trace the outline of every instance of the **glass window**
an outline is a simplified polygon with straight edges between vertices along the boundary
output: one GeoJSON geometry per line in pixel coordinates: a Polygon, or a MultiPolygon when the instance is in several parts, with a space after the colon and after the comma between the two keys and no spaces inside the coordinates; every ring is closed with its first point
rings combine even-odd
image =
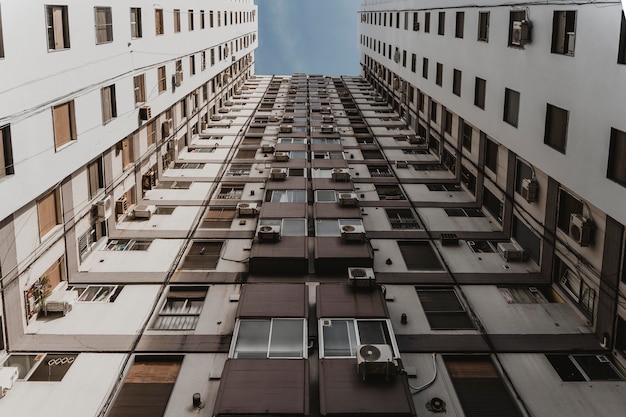
{"type": "Polygon", "coordinates": [[[320,237],[325,236],[341,236],[341,227],[349,225],[354,226],[363,226],[361,219],[330,219],[326,220],[318,219],[316,221],[316,236],[320,237]]]}
{"type": "Polygon", "coordinates": [[[267,195],[266,201],[270,202],[289,203],[301,203],[306,202],[306,190],[270,190],[267,195]]]}
{"type": "Polygon", "coordinates": [[[114,302],[124,286],[106,285],[101,286],[97,285],[90,285],[84,286],[78,285],[68,286],[68,290],[74,290],[78,291],[79,295],[78,301],[95,302],[114,302]]]}
{"type": "Polygon", "coordinates": [[[177,330],[192,330],[196,327],[203,305],[207,290],[206,288],[171,288],[169,293],[153,326],[154,329],[177,330]]]}
{"type": "Polygon", "coordinates": [[[236,358],[303,358],[305,350],[305,319],[285,319],[273,318],[271,319],[242,319],[238,321],[234,346],[231,353],[231,357],[236,358]]]}
{"type": "Polygon", "coordinates": [[[452,288],[422,289],[418,288],[417,293],[421,304],[432,330],[475,329],[474,324],[452,288]]]}
{"type": "Polygon", "coordinates": [[[332,190],[316,190],[315,193],[315,201],[318,202],[336,202],[337,200],[336,195],[337,195],[336,191],[332,190]]]}
{"type": "Polygon", "coordinates": [[[624,379],[608,357],[604,355],[582,354],[573,355],[561,354],[549,354],[545,356],[563,381],[569,382],[594,381],[611,381],[615,380],[619,381],[624,379]]]}
{"type": "Polygon", "coordinates": [[[320,344],[322,357],[355,357],[357,346],[367,344],[386,344],[390,346],[394,352],[394,356],[398,355],[397,350],[394,345],[393,333],[387,319],[321,319],[321,329],[322,339],[320,344]]]}

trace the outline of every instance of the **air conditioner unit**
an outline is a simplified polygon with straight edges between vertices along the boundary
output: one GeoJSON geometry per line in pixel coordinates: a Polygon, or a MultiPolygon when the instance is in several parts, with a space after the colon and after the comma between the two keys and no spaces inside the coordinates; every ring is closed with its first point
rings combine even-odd
{"type": "Polygon", "coordinates": [[[218,113],[220,113],[224,114],[229,112],[229,109],[224,107],[223,107],[218,110],[218,113]]]}
{"type": "Polygon", "coordinates": [[[396,50],[394,54],[394,61],[397,63],[399,63],[400,59],[400,54],[399,50],[396,50]]]}
{"type": "Polygon", "coordinates": [[[171,119],[167,119],[163,121],[162,126],[162,132],[164,136],[168,136],[171,134],[173,125],[173,120],[171,119]]]}
{"type": "Polygon", "coordinates": [[[367,345],[358,345],[356,350],[357,352],[357,369],[360,376],[364,381],[371,377],[384,377],[388,379],[394,375],[397,369],[393,356],[393,353],[390,346],[385,344],[371,344],[367,345]]]}
{"type": "Polygon", "coordinates": [[[142,176],[142,189],[145,190],[150,190],[154,187],[156,186],[156,178],[157,176],[155,171],[151,170],[147,172],[142,176]]]}
{"type": "Polygon", "coordinates": [[[272,115],[268,117],[269,122],[275,123],[273,122],[279,122],[280,120],[276,115],[272,115]]]}
{"type": "Polygon", "coordinates": [[[349,282],[353,288],[373,288],[376,282],[374,272],[372,268],[348,267],[348,274],[349,282]]]}
{"type": "Polygon", "coordinates": [[[359,225],[345,225],[341,227],[341,236],[342,240],[347,241],[351,241],[360,242],[364,241],[365,237],[365,231],[363,226],[359,225]]]}
{"type": "Polygon", "coordinates": [[[322,118],[323,122],[333,122],[334,120],[334,116],[332,115],[323,115],[322,118]]]}
{"type": "Polygon", "coordinates": [[[570,55],[574,55],[575,43],[575,32],[569,32],[566,34],[566,38],[567,54],[570,55]]]}
{"type": "Polygon", "coordinates": [[[358,202],[357,193],[346,192],[345,193],[341,193],[340,192],[338,201],[339,205],[346,207],[352,207],[357,206],[358,202]]]}
{"type": "Polygon", "coordinates": [[[522,46],[530,42],[530,22],[526,20],[520,21],[514,21],[513,24],[511,38],[511,44],[513,45],[522,46]]]}
{"type": "Polygon", "coordinates": [[[285,122],[290,123],[294,121],[294,117],[292,116],[283,116],[283,122],[285,122]]]}
{"type": "Polygon", "coordinates": [[[275,150],[275,146],[272,144],[263,144],[261,147],[261,152],[264,153],[273,153],[275,150]]]}
{"type": "Polygon", "coordinates": [[[7,366],[5,367],[0,367],[0,399],[4,395],[5,391],[11,389],[17,380],[19,376],[19,367],[14,367],[7,366]]]}
{"type": "Polygon", "coordinates": [[[232,62],[236,62],[236,56],[233,55],[232,58],[232,62]]]}
{"type": "Polygon", "coordinates": [[[291,133],[293,130],[293,126],[291,125],[284,124],[280,126],[280,132],[283,133],[291,133]]]}
{"type": "Polygon", "coordinates": [[[246,203],[242,202],[237,204],[236,210],[238,214],[238,216],[242,217],[243,216],[254,216],[259,213],[258,212],[258,204],[256,203],[246,203]]]}
{"type": "Polygon", "coordinates": [[[539,185],[537,181],[533,178],[529,179],[524,177],[521,184],[521,194],[524,199],[528,202],[534,202],[538,201],[538,197],[539,185]]]}
{"type": "Polygon", "coordinates": [[[332,133],[336,130],[335,129],[333,125],[321,125],[321,129],[320,129],[322,133],[332,133]]]}
{"type": "Polygon", "coordinates": [[[152,118],[151,107],[149,106],[143,106],[139,108],[139,116],[140,120],[144,120],[144,121],[148,120],[152,118]]]}
{"type": "Polygon", "coordinates": [[[224,116],[220,114],[215,114],[211,116],[211,120],[214,121],[220,121],[222,120],[224,116]]]}
{"type": "Polygon", "coordinates": [[[223,104],[226,106],[230,106],[229,107],[234,105],[235,104],[231,101],[227,101],[223,104]]]}
{"type": "Polygon", "coordinates": [[[285,168],[272,168],[271,171],[270,176],[272,180],[285,180],[287,177],[287,169],[285,168]]]}
{"type": "Polygon", "coordinates": [[[395,161],[395,164],[396,168],[408,168],[408,161],[395,161]]]}
{"type": "Polygon", "coordinates": [[[569,236],[576,241],[579,245],[584,247],[591,245],[593,238],[593,234],[595,226],[592,220],[579,214],[572,213],[570,217],[569,228],[569,236]]]}
{"type": "Polygon", "coordinates": [[[322,115],[323,114],[331,114],[331,107],[330,107],[324,106],[326,107],[321,107],[320,111],[322,115]]]}
{"type": "Polygon", "coordinates": [[[203,131],[207,129],[207,122],[204,120],[202,120],[200,124],[200,130],[203,131]]]}
{"type": "Polygon", "coordinates": [[[154,205],[136,205],[133,211],[134,217],[136,219],[150,219],[152,215],[156,212],[156,206],[154,205]]]}
{"type": "Polygon", "coordinates": [[[497,245],[497,251],[506,262],[522,261],[525,259],[525,252],[520,246],[513,242],[499,242],[497,245]]]}
{"type": "Polygon", "coordinates": [[[125,195],[124,195],[116,201],[116,213],[117,215],[121,215],[125,214],[128,209],[128,201],[125,195]]]}
{"type": "Polygon", "coordinates": [[[285,162],[289,160],[289,153],[287,152],[275,152],[274,155],[274,160],[278,162],[285,162]]]}
{"type": "Polygon", "coordinates": [[[97,216],[99,221],[103,221],[109,218],[112,214],[112,199],[110,195],[106,195],[100,200],[96,202],[97,208],[97,216]]]}
{"type": "Polygon", "coordinates": [[[331,170],[331,176],[332,180],[336,182],[343,181],[349,181],[351,177],[349,170],[350,169],[344,168],[335,168],[331,170]]]}
{"type": "Polygon", "coordinates": [[[280,233],[281,231],[280,226],[273,226],[265,225],[258,228],[258,236],[260,241],[276,241],[280,239],[280,233]]]}
{"type": "Polygon", "coordinates": [[[177,71],[174,75],[174,83],[176,87],[179,87],[182,83],[183,78],[183,74],[181,71],[177,71]]]}

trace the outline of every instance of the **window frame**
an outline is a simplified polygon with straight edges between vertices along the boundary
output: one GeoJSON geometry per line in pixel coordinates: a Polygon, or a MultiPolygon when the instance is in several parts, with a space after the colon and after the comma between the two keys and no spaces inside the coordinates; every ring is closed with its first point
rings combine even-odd
{"type": "Polygon", "coordinates": [[[170,286],[164,300],[160,306],[159,311],[151,325],[150,329],[158,331],[195,331],[204,306],[209,289],[209,287],[200,287],[170,286]],[[173,303],[177,300],[184,300],[182,306],[177,309],[179,311],[165,311],[171,299],[173,303]],[[165,318],[179,319],[182,323],[182,326],[176,326],[172,327],[169,323],[161,323],[165,318]],[[179,296],[175,296],[176,292],[182,293],[187,292],[191,293],[198,292],[195,296],[189,296],[185,297],[179,296]],[[202,302],[197,311],[191,311],[193,303],[202,302]],[[191,319],[191,324],[185,321],[191,319]],[[188,311],[181,311],[187,309],[188,307],[188,311]],[[204,295],[200,294],[204,292],[204,295]]]}
{"type": "Polygon", "coordinates": [[[72,100],[67,102],[56,105],[52,107],[52,114],[54,134],[55,148],[57,151],[76,140],[77,140],[77,135],[75,117],[75,111],[74,100],[72,100]],[[66,105],[67,107],[67,111],[62,113],[62,112],[66,105]]]}
{"type": "Polygon", "coordinates": [[[626,132],[611,127],[611,128],[608,163],[607,166],[607,178],[621,185],[626,187],[626,132]]]}
{"type": "Polygon", "coordinates": [[[111,7],[107,7],[95,6],[94,9],[94,21],[96,41],[96,45],[112,43],[114,39],[113,35],[113,31],[112,12],[111,7]],[[104,22],[98,22],[100,13],[104,13],[104,22]]]}
{"type": "MultiPolygon", "coordinates": [[[[68,14],[68,5],[45,5],[46,11],[47,38],[48,42],[48,52],[70,49],[69,17],[68,14]],[[60,22],[55,18],[55,10],[59,9],[61,13],[60,22]],[[57,46],[57,42],[58,40],[56,35],[62,36],[62,40],[63,46],[57,46]],[[58,23],[62,26],[61,30],[56,26],[58,23]]],[[[0,58],[2,55],[0,52],[0,58]]]]}
{"type": "Polygon", "coordinates": [[[143,37],[142,19],[141,12],[142,9],[139,7],[130,7],[130,27],[131,39],[139,39],[143,37]]]}
{"type": "MultiPolygon", "coordinates": [[[[471,330],[476,330],[476,326],[474,321],[469,313],[469,311],[460,298],[455,288],[451,287],[423,287],[417,286],[415,288],[420,305],[428,322],[431,331],[471,330]],[[459,307],[459,310],[443,310],[439,308],[430,310],[425,309],[424,302],[420,296],[420,292],[425,293],[437,293],[435,292],[452,294],[459,307]],[[466,317],[468,325],[472,327],[454,326],[438,326],[434,327],[429,317],[429,314],[433,315],[451,317],[466,317]]],[[[438,303],[444,303],[446,300],[441,299],[438,303]]]]}
{"type": "MultiPolygon", "coordinates": [[[[343,359],[356,358],[356,348],[361,345],[370,343],[362,343],[358,326],[359,322],[378,322],[383,323],[386,329],[386,334],[389,338],[389,345],[393,353],[394,358],[398,358],[400,357],[395,335],[390,319],[386,318],[355,318],[330,317],[326,318],[320,318],[318,321],[318,331],[319,355],[319,359],[343,359]],[[351,339],[348,346],[351,352],[354,345],[354,353],[348,356],[344,355],[339,355],[335,356],[326,354],[326,346],[324,334],[324,327],[328,327],[328,323],[332,324],[333,321],[352,322],[355,338],[353,346],[351,339]]],[[[350,333],[350,328],[346,330],[350,333]]]]}
{"type": "Polygon", "coordinates": [[[37,199],[38,228],[40,240],[42,239],[54,230],[55,228],[63,223],[61,201],[59,188],[56,188],[44,194],[41,198],[37,199]],[[54,210],[54,216],[50,213],[46,213],[46,217],[54,218],[55,223],[53,224],[49,221],[45,224],[43,224],[42,219],[43,213],[42,212],[42,208],[46,210],[54,210]],[[46,201],[50,198],[54,199],[52,203],[46,201]]]}
{"type": "Polygon", "coordinates": [[[486,80],[479,77],[475,77],[474,105],[479,108],[483,110],[485,109],[486,93],[486,80]]]}
{"type": "Polygon", "coordinates": [[[161,9],[157,8],[156,10],[155,8],[155,35],[158,36],[164,35],[165,31],[164,30],[164,20],[163,9],[161,9]]]}
{"type": "Polygon", "coordinates": [[[115,84],[112,84],[101,88],[101,98],[102,120],[102,124],[105,125],[117,117],[117,110],[116,97],[115,84]]]}
{"type": "Polygon", "coordinates": [[[577,10],[555,10],[553,13],[552,32],[551,43],[551,53],[568,56],[574,56],[575,40],[577,17],[577,10]],[[569,50],[569,37],[571,33],[573,36],[573,48],[569,50]],[[563,24],[559,21],[562,19],[564,20],[563,24]]]}
{"type": "Polygon", "coordinates": [[[134,101],[135,107],[138,107],[146,102],[145,78],[145,74],[143,73],[133,77],[134,97],[134,101]]]}
{"type": "Polygon", "coordinates": [[[519,92],[513,89],[505,88],[504,110],[503,115],[503,121],[508,124],[518,129],[519,121],[519,116],[520,104],[521,96],[519,92]]]}
{"type": "Polygon", "coordinates": [[[478,18],[478,28],[477,41],[485,42],[488,43],[489,39],[489,35],[490,11],[479,11],[478,18]]]}
{"type": "Polygon", "coordinates": [[[14,166],[12,144],[11,137],[10,124],[6,124],[8,125],[0,126],[0,179],[15,173],[14,166]]]}
{"type": "Polygon", "coordinates": [[[260,356],[245,356],[240,359],[246,359],[250,358],[255,359],[306,359],[308,355],[307,340],[308,342],[308,327],[306,318],[278,317],[247,317],[245,318],[237,318],[231,344],[228,354],[228,358],[236,359],[240,358],[237,349],[242,323],[263,322],[269,322],[269,327],[267,337],[267,343],[264,357],[260,355],[262,351],[254,352],[260,356]],[[301,354],[298,356],[272,356],[271,350],[272,346],[272,340],[274,324],[279,321],[301,322],[302,326],[302,337],[301,354]]]}
{"type": "Polygon", "coordinates": [[[546,109],[544,139],[544,144],[545,144],[563,154],[566,154],[569,119],[569,111],[551,104],[547,102],[546,109]]]}

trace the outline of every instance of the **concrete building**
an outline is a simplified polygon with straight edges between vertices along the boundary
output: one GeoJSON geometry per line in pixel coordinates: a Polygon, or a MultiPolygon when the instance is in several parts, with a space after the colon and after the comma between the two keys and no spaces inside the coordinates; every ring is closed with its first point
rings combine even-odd
{"type": "Polygon", "coordinates": [[[454,1],[364,1],[360,16],[362,76],[254,76],[254,50],[257,45],[257,9],[251,1],[169,2],[136,8],[122,2],[19,5],[0,3],[0,70],[15,75],[0,93],[4,175],[0,180],[1,345],[0,350],[0,415],[101,416],[422,416],[443,413],[453,416],[616,416],[626,408],[624,279],[624,146],[626,126],[617,106],[623,105],[625,24],[616,7],[564,4],[517,6],[456,7],[454,1]],[[611,88],[588,77],[588,67],[603,73],[611,88]],[[532,72],[532,59],[546,68],[532,72]],[[19,48],[40,53],[17,55],[19,48]],[[597,39],[614,39],[599,48],[597,39]]]}

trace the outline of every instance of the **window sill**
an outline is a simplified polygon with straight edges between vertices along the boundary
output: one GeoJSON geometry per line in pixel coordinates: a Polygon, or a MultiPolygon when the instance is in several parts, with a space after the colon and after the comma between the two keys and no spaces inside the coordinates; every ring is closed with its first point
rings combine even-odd
{"type": "Polygon", "coordinates": [[[77,139],[73,139],[68,142],[58,147],[55,146],[55,152],[59,152],[67,148],[77,142],[77,139]]]}

